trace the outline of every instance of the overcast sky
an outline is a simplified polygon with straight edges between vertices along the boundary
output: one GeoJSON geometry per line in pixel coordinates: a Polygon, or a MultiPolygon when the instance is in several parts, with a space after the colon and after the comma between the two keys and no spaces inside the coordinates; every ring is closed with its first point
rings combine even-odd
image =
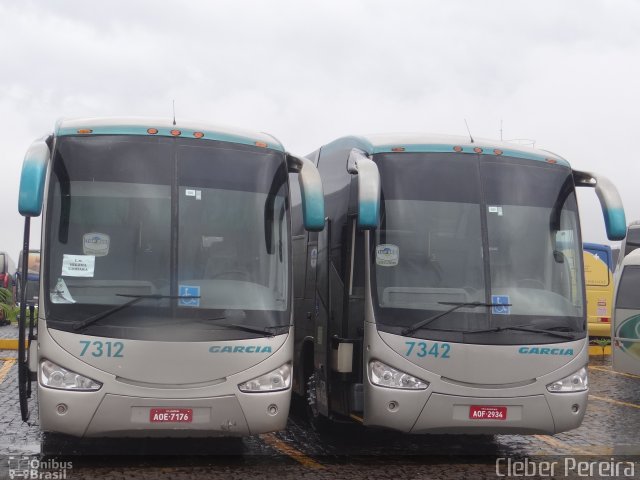
{"type": "MultiPolygon", "coordinates": [[[[465,118],[474,136],[495,139],[508,139],[527,139],[568,159],[574,168],[606,174],[619,188],[629,220],[640,219],[640,154],[635,150],[640,122],[640,3],[636,0],[602,1],[524,1],[286,0],[165,2],[161,1],[26,1],[0,0],[0,114],[3,217],[0,244],[16,261],[22,242],[22,220],[17,211],[17,193],[22,159],[31,141],[52,131],[56,118],[83,116],[172,116],[171,100],[175,99],[177,117],[271,132],[292,152],[304,155],[337,137],[356,133],[415,132],[466,134],[465,118]]],[[[599,205],[592,189],[579,194],[585,241],[606,242],[599,205]]]]}

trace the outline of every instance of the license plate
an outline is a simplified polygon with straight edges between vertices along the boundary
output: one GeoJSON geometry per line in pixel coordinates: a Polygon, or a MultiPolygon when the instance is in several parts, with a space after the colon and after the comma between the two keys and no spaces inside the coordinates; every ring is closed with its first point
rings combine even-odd
{"type": "Polygon", "coordinates": [[[183,409],[161,408],[150,408],[150,423],[191,423],[193,418],[193,413],[192,409],[183,409]]]}
{"type": "Polygon", "coordinates": [[[507,416],[507,406],[470,406],[469,414],[469,418],[475,420],[506,420],[507,416]]]}

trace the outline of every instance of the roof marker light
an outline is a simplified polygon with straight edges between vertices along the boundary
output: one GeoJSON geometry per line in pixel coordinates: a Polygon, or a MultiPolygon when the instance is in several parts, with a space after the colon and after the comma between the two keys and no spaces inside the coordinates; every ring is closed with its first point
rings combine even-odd
{"type": "Polygon", "coordinates": [[[77,132],[79,134],[90,134],[94,131],[91,129],[78,129],[77,132]]]}
{"type": "Polygon", "coordinates": [[[390,150],[393,152],[404,152],[405,150],[405,148],[403,147],[394,147],[390,150]]]}
{"type": "Polygon", "coordinates": [[[483,152],[483,149],[479,147],[475,147],[473,150],[474,152],[479,154],[483,152]]]}
{"type": "Polygon", "coordinates": [[[498,156],[503,154],[503,151],[499,149],[494,149],[493,152],[495,155],[499,155],[498,156]]]}
{"type": "Polygon", "coordinates": [[[453,149],[456,152],[462,152],[463,148],[460,146],[454,146],[453,149]]]}
{"type": "Polygon", "coordinates": [[[256,141],[255,144],[257,147],[266,148],[268,143],[260,141],[256,141]]]}
{"type": "Polygon", "coordinates": [[[170,131],[170,134],[174,136],[179,136],[181,135],[181,131],[176,129],[170,131]]]}
{"type": "Polygon", "coordinates": [[[158,129],[154,128],[149,128],[148,130],[147,128],[147,133],[153,135],[154,135],[158,133],[158,129]]]}
{"type": "Polygon", "coordinates": [[[547,158],[546,161],[547,163],[552,164],[557,164],[557,160],[551,158],[547,158]]]}
{"type": "Polygon", "coordinates": [[[193,135],[196,138],[202,138],[204,137],[204,133],[202,132],[196,131],[198,132],[194,132],[193,135]]]}

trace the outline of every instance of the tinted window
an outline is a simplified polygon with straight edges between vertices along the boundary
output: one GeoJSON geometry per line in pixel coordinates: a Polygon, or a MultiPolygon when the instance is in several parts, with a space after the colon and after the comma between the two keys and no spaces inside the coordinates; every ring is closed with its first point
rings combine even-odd
{"type": "Polygon", "coordinates": [[[631,309],[640,309],[640,266],[628,266],[624,268],[618,289],[616,304],[616,308],[631,309]]]}
{"type": "Polygon", "coordinates": [[[625,250],[624,255],[626,256],[634,250],[640,247],[640,226],[628,227],[627,235],[625,243],[625,250]]]}

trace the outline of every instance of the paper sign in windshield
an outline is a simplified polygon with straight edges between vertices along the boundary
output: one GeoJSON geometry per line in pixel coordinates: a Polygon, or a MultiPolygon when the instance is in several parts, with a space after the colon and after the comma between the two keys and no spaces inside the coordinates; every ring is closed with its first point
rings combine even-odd
{"type": "Polygon", "coordinates": [[[376,247],[376,264],[380,266],[397,266],[399,259],[399,247],[395,245],[391,244],[381,244],[376,247]]]}
{"type": "Polygon", "coordinates": [[[66,304],[75,303],[75,301],[72,297],[66,285],[66,284],[62,278],[58,278],[57,282],[54,289],[50,294],[51,302],[55,304],[66,304]]]}
{"type": "Polygon", "coordinates": [[[93,277],[95,269],[95,256],[91,255],[73,255],[63,254],[62,271],[62,276],[81,277],[93,277]]]}

